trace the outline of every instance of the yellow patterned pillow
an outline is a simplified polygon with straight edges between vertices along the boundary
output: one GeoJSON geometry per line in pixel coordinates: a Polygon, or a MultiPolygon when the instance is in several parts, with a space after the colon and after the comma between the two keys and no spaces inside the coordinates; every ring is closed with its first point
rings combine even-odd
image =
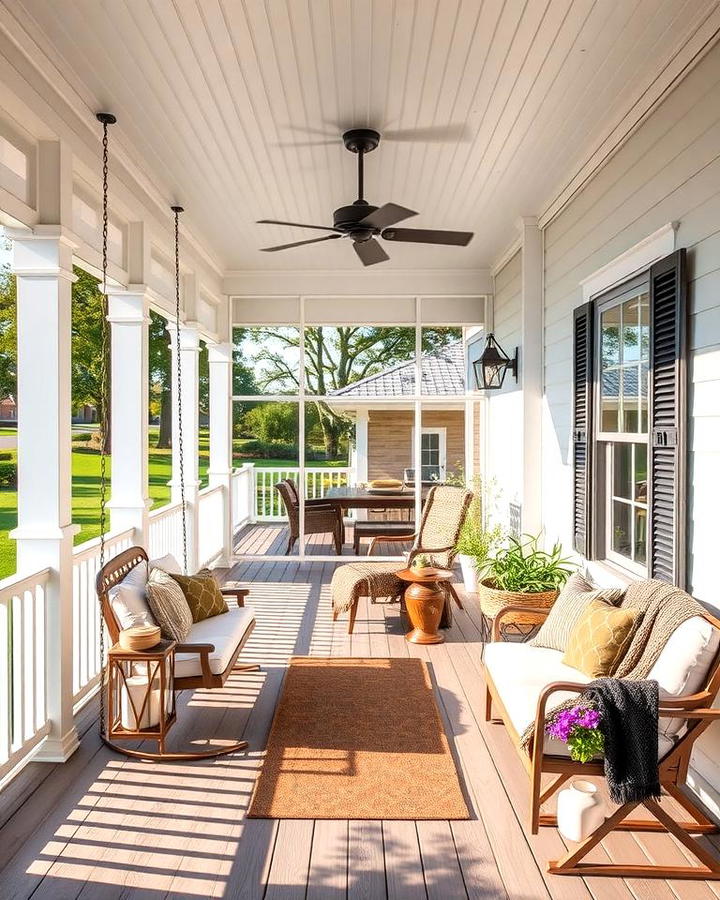
{"type": "Polygon", "coordinates": [[[171,573],[171,577],[181,588],[191,612],[193,623],[228,612],[228,607],[217,582],[208,569],[203,569],[193,576],[187,576],[171,573]]]}
{"type": "Polygon", "coordinates": [[[563,663],[579,670],[592,678],[610,677],[619,664],[628,648],[638,617],[638,610],[617,608],[600,600],[594,600],[589,605],[571,632],[563,659],[563,663]]]}

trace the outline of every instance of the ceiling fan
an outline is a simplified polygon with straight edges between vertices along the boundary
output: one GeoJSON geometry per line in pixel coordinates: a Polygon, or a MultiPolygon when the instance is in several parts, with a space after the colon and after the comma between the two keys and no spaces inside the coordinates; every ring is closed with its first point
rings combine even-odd
{"type": "Polygon", "coordinates": [[[265,219],[258,220],[258,224],[274,224],[333,232],[325,236],[271,247],[262,248],[263,252],[274,252],[300,246],[343,238],[351,238],[354,248],[363,265],[367,266],[386,261],[390,259],[376,237],[389,241],[461,246],[466,246],[473,237],[473,232],[401,228],[393,227],[398,223],[418,213],[393,203],[387,203],[379,207],[371,205],[364,199],[364,155],[376,149],[380,141],[380,133],[372,129],[360,128],[347,131],[341,136],[346,149],[358,155],[358,198],[351,205],[340,207],[333,212],[333,227],[265,219]]]}

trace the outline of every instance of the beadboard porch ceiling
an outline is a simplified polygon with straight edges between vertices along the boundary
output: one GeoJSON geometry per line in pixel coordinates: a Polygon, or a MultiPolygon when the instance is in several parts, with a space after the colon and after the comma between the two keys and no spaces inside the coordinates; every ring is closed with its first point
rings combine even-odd
{"type": "Polygon", "coordinates": [[[14,0],[4,10],[53,62],[64,94],[68,88],[90,113],[106,107],[118,115],[117,140],[166,194],[187,206],[187,222],[210,246],[228,270],[358,268],[349,243],[305,247],[277,254],[260,254],[258,247],[315,236],[317,232],[253,224],[258,217],[330,224],[334,208],[354,200],[355,159],[343,149],[338,136],[348,126],[371,126],[391,136],[366,162],[368,200],[379,204],[391,200],[419,211],[412,227],[471,229],[477,234],[469,249],[392,244],[391,268],[478,268],[490,264],[512,240],[518,216],[542,213],[570,191],[575,173],[593,170],[704,47],[718,28],[720,13],[715,0],[459,0],[243,0],[113,0],[112,4],[94,1],[14,0]]]}

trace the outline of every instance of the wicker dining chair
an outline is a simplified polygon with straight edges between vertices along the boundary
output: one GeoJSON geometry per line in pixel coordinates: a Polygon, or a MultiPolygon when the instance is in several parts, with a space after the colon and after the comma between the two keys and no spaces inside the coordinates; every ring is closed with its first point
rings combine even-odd
{"type": "MultiPolygon", "coordinates": [[[[334,620],[343,612],[349,612],[350,617],[348,631],[352,634],[359,598],[369,596],[373,602],[376,597],[402,598],[405,585],[396,575],[399,570],[411,565],[416,556],[422,554],[428,557],[430,565],[446,569],[451,568],[457,553],[456,547],[460,532],[473,496],[472,492],[463,488],[443,485],[437,485],[430,489],[424,507],[419,529],[415,534],[407,536],[392,534],[376,536],[370,544],[367,555],[371,555],[378,542],[413,542],[405,566],[390,562],[363,562],[351,563],[338,567],[333,574],[331,587],[334,620]]],[[[444,585],[461,610],[462,602],[450,581],[444,585]]]]}
{"type": "MultiPolygon", "coordinates": [[[[330,504],[314,501],[306,501],[305,508],[305,535],[331,533],[333,537],[336,555],[341,555],[344,537],[344,528],[341,510],[330,504]]],[[[288,518],[289,526],[289,534],[286,555],[289,555],[300,534],[299,517],[300,500],[297,487],[291,479],[284,479],[274,486],[281,498],[288,518]]]]}

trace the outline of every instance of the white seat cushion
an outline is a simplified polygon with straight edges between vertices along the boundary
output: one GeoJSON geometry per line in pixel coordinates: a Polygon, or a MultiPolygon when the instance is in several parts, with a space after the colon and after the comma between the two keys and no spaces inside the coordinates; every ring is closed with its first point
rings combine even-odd
{"type": "MultiPolygon", "coordinates": [[[[717,653],[720,642],[720,632],[701,616],[695,616],[682,623],[672,634],[648,676],[649,679],[658,680],[661,700],[696,693],[706,686],[709,669],[717,653]]],[[[685,720],[681,718],[661,719],[661,729],[668,738],[675,738],[686,728],[685,720]]]]}
{"type": "MultiPolygon", "coordinates": [[[[209,655],[210,668],[213,674],[220,674],[226,669],[236,649],[254,625],[255,619],[254,609],[248,607],[231,607],[227,613],[212,617],[193,624],[184,643],[211,643],[216,648],[209,655]]],[[[177,653],[175,659],[175,677],[188,677],[202,674],[199,654],[191,653],[177,653]]]]}
{"type": "MultiPolygon", "coordinates": [[[[538,699],[544,688],[552,682],[561,681],[588,684],[592,679],[583,673],[562,663],[563,652],[552,649],[513,642],[495,642],[486,645],[483,659],[485,667],[490,674],[513,727],[520,736],[535,719],[538,699]]],[[[546,736],[544,749],[547,754],[569,757],[567,744],[546,736]]],[[[557,692],[551,696],[548,706],[548,711],[559,704],[579,695],[571,692],[557,692]]],[[[673,740],[661,732],[658,737],[658,759],[662,758],[672,747],[673,740]]]]}

